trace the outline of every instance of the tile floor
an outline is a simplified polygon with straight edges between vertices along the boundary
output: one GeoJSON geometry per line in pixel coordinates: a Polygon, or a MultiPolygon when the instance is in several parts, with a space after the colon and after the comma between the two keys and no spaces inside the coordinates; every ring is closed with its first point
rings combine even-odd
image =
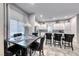
{"type": "MultiPolygon", "coordinates": [[[[74,44],[74,48],[73,52],[71,48],[68,48],[64,49],[64,47],[60,48],[59,46],[54,47],[53,44],[51,47],[48,43],[47,46],[45,43],[44,48],[44,55],[47,56],[79,56],[79,44],[74,44]]],[[[37,51],[34,56],[39,56],[39,53],[37,51]]]]}

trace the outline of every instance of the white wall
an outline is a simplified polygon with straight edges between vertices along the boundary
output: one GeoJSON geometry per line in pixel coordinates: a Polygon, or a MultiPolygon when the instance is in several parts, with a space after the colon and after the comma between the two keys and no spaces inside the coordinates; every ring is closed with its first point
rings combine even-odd
{"type": "Polygon", "coordinates": [[[77,38],[79,44],[79,14],[77,14],[77,38]]]}
{"type": "Polygon", "coordinates": [[[71,22],[71,33],[73,33],[75,35],[73,39],[74,40],[72,41],[77,43],[77,16],[76,16],[72,18],[70,22],[71,22]]]}
{"type": "Polygon", "coordinates": [[[52,29],[57,30],[64,30],[64,23],[56,23],[52,26],[55,28],[52,29]]]}
{"type": "Polygon", "coordinates": [[[3,5],[4,4],[0,3],[0,56],[3,55],[4,55],[4,31],[3,33],[4,29],[4,27],[3,29],[4,25],[3,27],[4,21],[3,17],[4,19],[3,15],[4,17],[3,12],[3,5]]]}
{"type": "Polygon", "coordinates": [[[47,29],[47,24],[40,24],[39,29],[47,29]]]}
{"type": "Polygon", "coordinates": [[[65,33],[71,33],[71,23],[70,22],[66,22],[64,25],[65,27],[64,31],[65,29],[65,33]]]}

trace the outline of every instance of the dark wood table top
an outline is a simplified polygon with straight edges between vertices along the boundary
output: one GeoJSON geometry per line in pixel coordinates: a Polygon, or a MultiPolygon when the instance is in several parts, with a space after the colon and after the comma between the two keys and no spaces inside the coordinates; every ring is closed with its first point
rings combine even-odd
{"type": "Polygon", "coordinates": [[[41,38],[41,36],[35,37],[37,36],[29,35],[27,36],[23,38],[25,39],[18,40],[20,39],[17,40],[13,39],[9,39],[8,42],[15,44],[17,44],[23,47],[23,48],[27,48],[30,44],[36,40],[41,38]]]}

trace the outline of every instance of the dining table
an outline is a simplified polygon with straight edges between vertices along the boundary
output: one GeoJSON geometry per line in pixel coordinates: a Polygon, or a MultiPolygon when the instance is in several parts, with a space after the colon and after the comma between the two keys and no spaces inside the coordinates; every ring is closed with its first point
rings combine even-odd
{"type": "Polygon", "coordinates": [[[16,38],[18,39],[9,39],[8,42],[14,44],[16,44],[22,47],[22,51],[21,49],[22,53],[22,56],[27,56],[28,54],[28,50],[27,49],[31,44],[32,43],[37,40],[41,38],[41,36],[28,35],[27,36],[23,36],[25,37],[21,39],[16,38]]]}

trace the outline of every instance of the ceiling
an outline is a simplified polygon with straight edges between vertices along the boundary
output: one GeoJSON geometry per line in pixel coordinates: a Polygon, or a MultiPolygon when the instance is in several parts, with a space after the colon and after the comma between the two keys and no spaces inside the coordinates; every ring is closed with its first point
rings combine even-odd
{"type": "Polygon", "coordinates": [[[23,9],[25,11],[29,13],[35,13],[37,17],[38,16],[41,15],[42,18],[46,19],[59,18],[65,17],[68,16],[74,15],[79,13],[79,3],[33,3],[35,4],[31,3],[16,3],[16,5],[23,9]]]}

